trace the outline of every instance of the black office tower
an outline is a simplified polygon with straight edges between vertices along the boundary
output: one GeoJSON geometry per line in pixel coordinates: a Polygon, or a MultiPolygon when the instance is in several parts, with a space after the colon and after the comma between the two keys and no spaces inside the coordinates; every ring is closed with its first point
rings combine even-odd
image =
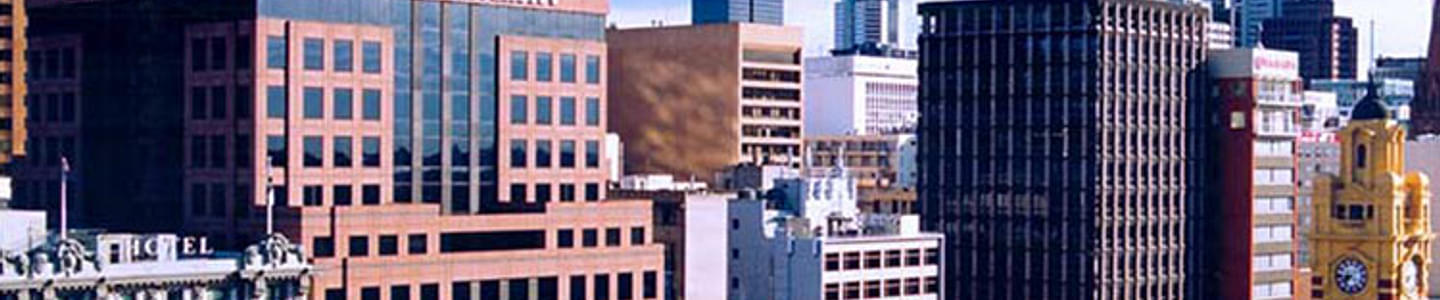
{"type": "Polygon", "coordinates": [[[1205,299],[1203,244],[1195,239],[1203,235],[1207,126],[1203,65],[1206,58],[1205,25],[1211,15],[1202,5],[1146,0],[989,0],[933,2],[920,5],[923,28],[920,38],[920,208],[925,229],[945,233],[946,299],[1205,299]]]}
{"type": "Polygon", "coordinates": [[[1282,6],[1283,17],[1265,19],[1261,37],[1264,47],[1298,52],[1300,57],[1300,74],[1306,81],[1320,79],[1356,79],[1358,60],[1358,31],[1349,17],[1335,16],[1333,0],[1286,0],[1282,6]]]}

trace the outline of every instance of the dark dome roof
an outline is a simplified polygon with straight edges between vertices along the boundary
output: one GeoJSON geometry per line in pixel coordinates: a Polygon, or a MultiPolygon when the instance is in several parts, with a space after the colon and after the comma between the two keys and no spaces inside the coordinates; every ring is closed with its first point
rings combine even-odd
{"type": "Polygon", "coordinates": [[[1366,96],[1359,101],[1353,108],[1351,115],[1351,120],[1365,120],[1388,119],[1390,118],[1388,109],[1379,98],[1376,84],[1373,82],[1368,85],[1366,96]]]}

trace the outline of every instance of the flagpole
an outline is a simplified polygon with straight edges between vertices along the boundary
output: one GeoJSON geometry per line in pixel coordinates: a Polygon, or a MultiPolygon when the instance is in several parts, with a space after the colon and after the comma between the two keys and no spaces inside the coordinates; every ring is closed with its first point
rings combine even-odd
{"type": "Polygon", "coordinates": [[[60,238],[63,240],[68,238],[68,209],[67,186],[69,167],[67,158],[61,155],[60,160],[60,168],[59,199],[60,205],[59,211],[60,217],[60,238]]]}
{"type": "Polygon", "coordinates": [[[272,182],[271,173],[271,160],[274,158],[267,155],[267,160],[265,163],[265,170],[266,180],[265,184],[266,200],[266,233],[267,237],[273,235],[274,231],[273,222],[274,222],[273,213],[275,198],[272,182]]]}

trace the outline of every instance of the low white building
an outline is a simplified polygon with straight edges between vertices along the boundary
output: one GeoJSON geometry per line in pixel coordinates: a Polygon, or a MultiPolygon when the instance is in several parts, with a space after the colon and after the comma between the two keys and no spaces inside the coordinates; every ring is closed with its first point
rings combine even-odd
{"type": "Polygon", "coordinates": [[[621,190],[636,191],[697,191],[709,189],[707,183],[695,180],[676,181],[674,176],[666,174],[636,174],[634,175],[627,175],[620,178],[619,183],[621,190]]]}
{"type": "Polygon", "coordinates": [[[920,232],[918,216],[868,216],[854,221],[856,226],[850,229],[819,232],[814,237],[798,234],[778,235],[773,248],[775,299],[939,299],[944,282],[940,267],[944,261],[939,249],[944,239],[942,234],[920,232]]]}
{"type": "Polygon", "coordinates": [[[804,134],[864,134],[907,131],[912,129],[918,121],[918,61],[914,59],[878,56],[848,55],[807,58],[804,63],[805,73],[803,102],[804,134]]]}

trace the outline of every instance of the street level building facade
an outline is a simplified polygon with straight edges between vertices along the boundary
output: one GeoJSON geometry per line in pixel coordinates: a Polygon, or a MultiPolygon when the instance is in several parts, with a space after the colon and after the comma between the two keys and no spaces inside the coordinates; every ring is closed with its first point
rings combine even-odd
{"type": "Polygon", "coordinates": [[[603,30],[609,1],[518,2],[393,0],[180,2],[143,0],[121,1],[31,1],[34,35],[51,40],[59,55],[54,91],[62,99],[71,94],[83,110],[57,110],[60,120],[75,119],[75,142],[47,141],[42,160],[19,167],[35,169],[34,177],[18,178],[17,201],[54,203],[62,153],[74,171],[70,192],[81,196],[71,217],[108,228],[173,231],[208,237],[219,249],[233,249],[264,235],[264,203],[275,202],[275,229],[305,246],[317,272],[311,295],[318,299],[490,299],[498,296],[546,299],[660,298],[662,246],[650,242],[650,203],[606,198],[608,175],[605,156],[607,57],[603,30]]]}
{"type": "Polygon", "coordinates": [[[681,178],[708,178],[734,164],[777,165],[799,168],[801,163],[803,131],[802,71],[801,51],[803,42],[801,28],[747,23],[728,23],[707,25],[614,29],[606,31],[610,57],[608,98],[615,101],[609,111],[610,129],[625,141],[624,170],[633,174],[671,174],[681,178]]]}
{"type": "Polygon", "coordinates": [[[1316,178],[1313,208],[1315,227],[1311,235],[1312,299],[1423,299],[1427,296],[1432,234],[1430,229],[1429,180],[1425,174],[1407,170],[1405,162],[1407,137],[1404,127],[1390,118],[1373,85],[1369,94],[1357,104],[1350,123],[1338,133],[1341,154],[1339,174],[1322,174],[1316,178]]]}
{"type": "Polygon", "coordinates": [[[1206,197],[1206,140],[1209,133],[1204,66],[1207,57],[1206,26],[1211,14],[1203,4],[1171,1],[1093,0],[1085,1],[945,1],[920,4],[923,27],[920,42],[919,207],[925,229],[944,232],[947,299],[1210,299],[1203,275],[1208,267],[1198,242],[1208,212],[1198,207],[1206,197]]]}
{"type": "Polygon", "coordinates": [[[805,97],[804,117],[806,134],[826,134],[830,135],[851,134],[858,135],[913,132],[919,117],[917,104],[918,84],[916,73],[917,61],[912,58],[856,55],[805,58],[805,97]]]}
{"type": "Polygon", "coordinates": [[[1212,49],[1208,66],[1213,85],[1218,93],[1212,101],[1217,105],[1216,114],[1225,127],[1215,129],[1215,174],[1221,174],[1214,183],[1217,221],[1212,232],[1211,255],[1216,256],[1217,287],[1221,299],[1282,299],[1294,296],[1296,242],[1295,237],[1296,214],[1294,210],[1297,193],[1295,176],[1297,163],[1295,146],[1300,133],[1297,118],[1303,102],[1303,83],[1298,72],[1298,55],[1292,52],[1249,48],[1212,49]]]}

